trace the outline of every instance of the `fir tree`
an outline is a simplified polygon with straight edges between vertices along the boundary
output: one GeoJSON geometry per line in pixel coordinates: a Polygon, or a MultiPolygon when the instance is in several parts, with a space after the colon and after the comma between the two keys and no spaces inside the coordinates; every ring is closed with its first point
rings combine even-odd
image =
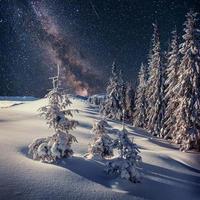
{"type": "Polygon", "coordinates": [[[74,120],[69,119],[68,116],[73,117],[72,112],[76,110],[67,109],[67,107],[71,105],[71,101],[69,99],[66,94],[59,91],[59,88],[55,87],[46,95],[46,97],[48,100],[49,104],[45,106],[40,108],[39,110],[41,114],[46,120],[50,128],[52,127],[56,131],[58,130],[63,131],[67,133],[71,130],[77,126],[78,122],[74,120]]]}
{"type": "Polygon", "coordinates": [[[138,84],[136,92],[135,103],[135,105],[133,117],[133,124],[134,126],[143,128],[146,126],[147,118],[147,109],[146,92],[147,74],[147,70],[146,66],[142,63],[140,69],[140,71],[138,75],[138,84]]]}
{"type": "Polygon", "coordinates": [[[71,103],[67,96],[59,87],[60,83],[59,76],[59,67],[58,69],[58,74],[56,77],[52,77],[53,87],[46,96],[48,100],[48,105],[40,108],[41,115],[45,118],[50,128],[54,128],[55,133],[52,137],[37,139],[33,143],[29,145],[29,153],[34,159],[39,160],[46,162],[53,162],[58,159],[71,156],[73,153],[71,146],[73,142],[78,142],[74,136],[68,132],[73,129],[78,125],[77,121],[69,119],[68,116],[73,117],[72,110],[66,108],[71,104],[71,103]]]}
{"type": "Polygon", "coordinates": [[[197,26],[198,22],[197,17],[197,13],[191,11],[186,14],[186,21],[184,24],[185,28],[184,29],[183,42],[180,46],[180,52],[182,55],[182,57],[180,65],[180,69],[178,73],[179,81],[177,85],[175,90],[178,94],[178,106],[175,113],[176,117],[176,121],[175,128],[173,136],[173,141],[180,144],[180,149],[185,151],[193,148],[199,150],[200,150],[200,42],[199,44],[200,38],[200,31],[197,26]]]}
{"type": "Polygon", "coordinates": [[[122,85],[121,91],[122,91],[121,95],[121,99],[122,105],[121,103],[122,110],[121,108],[122,112],[121,111],[120,115],[121,113],[120,120],[122,120],[123,116],[125,120],[131,122],[133,109],[134,101],[134,94],[133,89],[130,84],[129,84],[123,80],[122,85]]]}
{"type": "Polygon", "coordinates": [[[131,123],[133,120],[134,104],[135,98],[135,94],[134,89],[131,84],[132,83],[126,83],[126,89],[125,94],[126,92],[125,97],[126,95],[125,100],[125,111],[126,109],[125,115],[125,119],[129,122],[131,123]]]}
{"type": "Polygon", "coordinates": [[[164,100],[167,104],[165,111],[164,122],[161,134],[163,138],[169,139],[167,138],[172,138],[173,131],[176,120],[176,115],[174,112],[178,105],[177,98],[177,92],[174,90],[177,85],[178,81],[178,73],[180,61],[179,51],[178,42],[178,38],[177,31],[175,30],[173,31],[172,32],[172,37],[169,51],[167,57],[166,79],[165,84],[165,91],[164,100]]]}
{"type": "Polygon", "coordinates": [[[138,171],[141,166],[142,159],[138,152],[140,152],[136,144],[131,141],[128,137],[128,132],[124,127],[123,130],[118,132],[118,137],[115,141],[114,147],[118,149],[119,151],[119,155],[118,157],[111,160],[106,163],[106,167],[105,171],[109,174],[111,175],[115,175],[128,180],[134,183],[140,182],[141,178],[141,173],[138,171]]]}
{"type": "Polygon", "coordinates": [[[160,129],[158,137],[159,135],[159,137],[163,137],[162,132],[163,132],[164,124],[165,114],[166,110],[167,102],[165,98],[166,86],[167,73],[166,70],[168,63],[168,53],[169,49],[168,51],[164,51],[161,55],[161,86],[160,95],[161,99],[160,114],[160,129]]]}
{"type": "Polygon", "coordinates": [[[97,158],[104,158],[113,156],[113,142],[112,138],[108,135],[109,132],[107,128],[106,130],[106,126],[108,126],[107,122],[105,120],[101,120],[99,121],[94,123],[92,130],[92,133],[94,133],[94,139],[92,143],[90,144],[89,145],[87,157],[90,158],[96,157],[97,158]]]}
{"type": "Polygon", "coordinates": [[[147,108],[148,122],[147,129],[154,135],[155,135],[159,136],[162,125],[162,117],[163,115],[162,111],[163,101],[162,103],[163,97],[162,87],[163,81],[163,76],[162,78],[163,71],[163,67],[161,63],[161,59],[160,42],[158,27],[156,24],[153,24],[154,30],[152,41],[152,48],[153,46],[149,60],[149,79],[147,84],[148,92],[147,90],[148,110],[147,108]]]}
{"type": "Polygon", "coordinates": [[[106,93],[106,98],[104,102],[102,104],[100,109],[100,113],[105,117],[109,117],[108,118],[121,120],[122,118],[122,113],[124,106],[124,100],[125,96],[123,96],[124,90],[124,83],[122,77],[121,71],[118,71],[116,67],[115,63],[113,63],[112,68],[112,75],[111,75],[109,83],[107,87],[106,93]]]}

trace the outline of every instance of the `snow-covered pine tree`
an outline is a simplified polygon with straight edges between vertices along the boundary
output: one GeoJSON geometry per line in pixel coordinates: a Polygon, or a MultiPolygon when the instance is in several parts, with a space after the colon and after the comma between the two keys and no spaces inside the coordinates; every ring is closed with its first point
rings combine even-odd
{"type": "Polygon", "coordinates": [[[142,62],[138,76],[138,85],[136,91],[135,104],[134,102],[135,106],[133,116],[133,124],[134,126],[143,128],[146,127],[147,119],[147,103],[146,94],[147,74],[147,69],[146,67],[142,62]]]}
{"type": "Polygon", "coordinates": [[[71,105],[71,101],[68,99],[67,95],[58,90],[60,89],[56,87],[49,91],[49,92],[46,96],[46,97],[48,100],[49,104],[40,108],[41,116],[43,116],[47,122],[47,123],[51,129],[51,126],[56,131],[58,130],[63,131],[67,133],[71,130],[77,126],[78,122],[74,120],[68,118],[68,116],[73,117],[72,112],[75,110],[67,109],[67,107],[71,105]]]}
{"type": "MultiPolygon", "coordinates": [[[[134,102],[134,92],[132,86],[131,88],[131,84],[129,84],[122,79],[123,83],[122,81],[121,92],[122,90],[121,97],[121,103],[122,101],[121,108],[122,106],[121,110],[122,110],[120,118],[122,120],[126,120],[128,123],[128,121],[131,122],[133,110],[134,102]]],[[[121,75],[121,72],[120,73],[121,75]]]]}
{"type": "Polygon", "coordinates": [[[123,86],[124,82],[123,81],[121,72],[117,70],[115,63],[113,63],[112,68],[112,75],[111,75],[109,83],[107,87],[106,94],[106,98],[104,102],[102,104],[100,108],[100,112],[103,116],[108,118],[121,120],[122,118],[123,103],[124,101],[125,96],[121,95],[123,94],[124,84],[123,86]]]}
{"type": "Polygon", "coordinates": [[[186,14],[186,23],[185,21],[184,26],[183,42],[180,46],[180,52],[182,55],[182,57],[178,74],[179,80],[175,90],[178,94],[178,107],[175,112],[176,118],[176,123],[174,132],[173,137],[173,141],[180,144],[180,150],[186,151],[190,149],[195,149],[200,151],[200,31],[198,28],[198,24],[197,13],[191,11],[186,14]]]}
{"type": "Polygon", "coordinates": [[[161,55],[161,85],[160,96],[162,97],[161,100],[160,117],[160,131],[158,136],[161,137],[163,137],[162,134],[164,126],[165,112],[167,104],[166,99],[163,97],[165,97],[166,87],[166,80],[167,76],[166,74],[166,70],[168,63],[168,53],[169,49],[168,51],[164,51],[161,55]]]}
{"type": "Polygon", "coordinates": [[[94,133],[94,138],[93,142],[89,144],[87,158],[100,158],[100,159],[113,156],[113,140],[108,134],[109,132],[107,128],[106,130],[106,126],[108,126],[107,122],[104,120],[99,120],[101,121],[97,121],[93,124],[92,133],[94,133]]]}
{"type": "Polygon", "coordinates": [[[141,174],[139,170],[141,166],[142,159],[138,152],[140,152],[136,144],[131,141],[128,137],[128,132],[124,127],[123,130],[118,132],[118,137],[115,141],[114,147],[118,149],[119,151],[119,156],[115,158],[112,159],[106,163],[106,166],[105,171],[110,175],[114,175],[128,180],[134,183],[140,182],[141,180],[141,174]]]}
{"type": "Polygon", "coordinates": [[[135,93],[134,88],[133,88],[131,83],[129,82],[130,83],[126,83],[126,95],[125,93],[126,97],[125,108],[126,113],[125,114],[125,118],[128,122],[132,123],[133,119],[134,105],[135,97],[135,93]]]}
{"type": "MultiPolygon", "coordinates": [[[[121,100],[122,104],[121,102],[122,112],[123,112],[125,113],[122,113],[121,119],[122,121],[122,117],[125,117],[126,115],[126,94],[127,88],[127,84],[122,78],[122,84],[121,88],[122,86],[121,90],[122,94],[121,92],[121,100]],[[122,115],[124,114],[124,116],[122,115]]],[[[122,73],[120,69],[120,77],[122,73]]]]}
{"type": "Polygon", "coordinates": [[[162,115],[163,117],[162,108],[163,93],[162,90],[163,79],[162,75],[163,71],[163,66],[161,63],[161,59],[160,40],[158,26],[155,24],[153,24],[154,30],[152,41],[152,48],[151,55],[149,59],[149,78],[147,84],[148,91],[147,92],[147,97],[148,105],[147,114],[148,118],[147,129],[154,135],[155,135],[159,136],[162,125],[162,115]]]}
{"type": "Polygon", "coordinates": [[[165,110],[164,122],[163,127],[161,132],[161,136],[167,139],[171,139],[172,137],[174,127],[176,119],[176,115],[174,112],[176,109],[178,105],[177,98],[177,92],[173,91],[176,86],[178,82],[178,72],[180,61],[179,50],[178,41],[178,37],[176,29],[172,32],[172,38],[170,44],[170,46],[167,57],[166,77],[165,86],[165,91],[164,100],[167,104],[165,110]]]}
{"type": "Polygon", "coordinates": [[[54,128],[55,134],[51,137],[39,139],[35,140],[32,144],[29,145],[29,154],[36,160],[40,160],[46,162],[52,162],[60,158],[64,157],[68,157],[72,155],[73,151],[71,148],[72,143],[77,142],[76,137],[69,133],[69,131],[75,128],[78,124],[78,122],[74,120],[68,118],[68,116],[73,117],[72,112],[74,110],[66,109],[71,103],[67,96],[59,87],[59,67],[58,69],[58,76],[52,77],[53,87],[46,96],[48,100],[48,105],[40,108],[39,110],[46,120],[50,128],[54,128]]]}

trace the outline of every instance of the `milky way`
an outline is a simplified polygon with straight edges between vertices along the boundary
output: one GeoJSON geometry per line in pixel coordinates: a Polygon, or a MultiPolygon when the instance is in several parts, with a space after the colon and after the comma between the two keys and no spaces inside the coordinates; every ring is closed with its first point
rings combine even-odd
{"type": "Polygon", "coordinates": [[[39,42],[43,43],[43,49],[46,51],[53,63],[60,65],[62,70],[65,75],[65,79],[67,87],[70,88],[80,95],[86,95],[90,94],[96,90],[102,85],[97,74],[100,74],[91,64],[87,58],[84,58],[83,53],[74,46],[73,42],[73,38],[71,38],[65,34],[63,34],[59,27],[56,23],[56,21],[50,14],[49,16],[47,5],[42,1],[31,1],[32,10],[33,9],[38,21],[40,22],[43,31],[42,33],[42,37],[39,38],[39,42]]]}

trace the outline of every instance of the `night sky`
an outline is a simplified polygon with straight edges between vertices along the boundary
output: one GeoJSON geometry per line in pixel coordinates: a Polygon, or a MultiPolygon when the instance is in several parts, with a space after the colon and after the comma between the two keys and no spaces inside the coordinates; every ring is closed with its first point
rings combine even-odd
{"type": "Polygon", "coordinates": [[[64,82],[71,92],[74,91],[78,94],[86,95],[87,92],[92,93],[104,91],[107,80],[111,70],[111,65],[114,60],[118,64],[123,71],[125,79],[135,83],[137,72],[141,62],[146,62],[147,56],[149,50],[152,33],[152,23],[157,21],[160,28],[162,51],[167,49],[170,33],[176,25],[180,37],[181,35],[186,12],[191,8],[197,11],[200,9],[200,0],[176,0],[172,1],[166,0],[72,0],[50,0],[46,1],[32,0],[0,0],[0,95],[22,95],[43,96],[48,88],[51,87],[48,77],[56,74],[56,64],[61,65],[64,82]]]}

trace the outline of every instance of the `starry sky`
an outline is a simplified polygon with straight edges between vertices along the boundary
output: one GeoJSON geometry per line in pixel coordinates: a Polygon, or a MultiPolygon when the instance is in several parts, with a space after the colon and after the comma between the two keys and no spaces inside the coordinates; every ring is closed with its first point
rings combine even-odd
{"type": "Polygon", "coordinates": [[[55,75],[57,63],[61,66],[62,77],[66,87],[72,92],[82,95],[86,95],[90,93],[103,92],[111,70],[111,65],[114,60],[123,71],[125,79],[135,84],[138,70],[141,62],[146,62],[149,50],[152,33],[152,23],[156,21],[160,25],[161,45],[163,51],[167,49],[171,30],[176,26],[181,37],[186,12],[191,8],[199,12],[200,6],[200,0],[100,0],[0,0],[0,95],[30,95],[40,97],[52,86],[48,77],[55,75]]]}

